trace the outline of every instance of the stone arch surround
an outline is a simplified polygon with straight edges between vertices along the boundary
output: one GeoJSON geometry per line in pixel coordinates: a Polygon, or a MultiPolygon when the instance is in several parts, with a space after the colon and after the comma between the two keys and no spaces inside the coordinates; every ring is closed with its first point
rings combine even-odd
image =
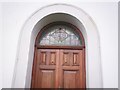
{"type": "Polygon", "coordinates": [[[34,45],[35,39],[37,35],[41,28],[50,23],[56,21],[63,21],[71,23],[81,30],[85,40],[86,50],[86,57],[85,55],[86,61],[86,87],[89,88],[101,88],[103,87],[102,83],[102,73],[101,64],[100,47],[100,43],[98,30],[94,22],[90,17],[89,15],[79,8],[76,7],[71,5],[65,4],[52,4],[54,5],[49,5],[42,8],[37,11],[32,15],[28,18],[24,25],[20,34],[18,48],[16,61],[14,75],[13,79],[12,88],[30,88],[31,80],[32,66],[34,54],[34,45]]]}

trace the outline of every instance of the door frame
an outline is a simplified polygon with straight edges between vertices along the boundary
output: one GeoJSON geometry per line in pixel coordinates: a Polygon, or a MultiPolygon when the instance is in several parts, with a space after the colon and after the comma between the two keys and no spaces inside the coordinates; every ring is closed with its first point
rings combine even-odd
{"type": "Polygon", "coordinates": [[[58,22],[53,22],[43,27],[39,32],[36,38],[34,48],[34,56],[32,69],[31,86],[32,88],[34,85],[34,83],[35,75],[32,75],[36,73],[36,69],[35,71],[36,67],[36,60],[37,50],[40,49],[62,49],[66,50],[64,49],[71,50],[83,50],[83,65],[84,63],[83,68],[84,66],[83,70],[84,72],[83,73],[84,77],[84,81],[82,82],[85,82],[84,85],[85,83],[85,88],[86,88],[86,66],[85,62],[86,64],[85,59],[85,43],[84,38],[81,32],[77,27],[70,23],[61,21],[56,21],[58,22]],[[82,44],[81,46],[59,46],[45,45],[39,45],[39,41],[42,35],[45,31],[46,30],[51,27],[56,25],[65,25],[74,29],[75,31],[76,32],[77,32],[82,41],[81,40],[82,44]]]}

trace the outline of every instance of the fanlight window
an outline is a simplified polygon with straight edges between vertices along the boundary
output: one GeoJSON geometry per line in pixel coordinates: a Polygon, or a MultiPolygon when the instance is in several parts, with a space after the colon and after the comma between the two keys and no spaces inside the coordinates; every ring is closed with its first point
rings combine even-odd
{"type": "Polygon", "coordinates": [[[40,45],[46,45],[61,46],[81,46],[82,45],[82,41],[78,34],[79,33],[76,33],[74,29],[69,27],[65,25],[56,25],[54,26],[53,26],[45,30],[43,31],[45,31],[42,35],[39,42],[40,45]]]}

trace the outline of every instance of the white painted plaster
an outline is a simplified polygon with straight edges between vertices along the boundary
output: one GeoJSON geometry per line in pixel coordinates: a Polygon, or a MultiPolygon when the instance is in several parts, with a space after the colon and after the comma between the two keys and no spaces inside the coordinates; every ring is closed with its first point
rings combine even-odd
{"type": "MultiPolygon", "coordinates": [[[[73,5],[80,8],[86,12],[93,20],[97,26],[99,32],[100,42],[101,57],[103,82],[103,88],[117,88],[118,86],[118,16],[117,12],[118,12],[117,2],[92,2],[84,2],[84,3],[78,0],[78,1],[73,0],[69,1],[61,0],[54,0],[54,2],[48,1],[42,1],[38,0],[41,2],[34,2],[30,3],[24,2],[19,3],[11,2],[2,3],[2,12],[3,16],[2,17],[3,23],[0,25],[3,25],[2,34],[1,32],[0,38],[2,37],[2,82],[2,87],[5,88],[11,88],[12,83],[15,76],[14,73],[14,67],[17,71],[16,67],[19,55],[17,53],[19,48],[20,40],[22,40],[18,37],[22,35],[23,34],[19,33],[23,31],[23,28],[22,28],[27,20],[29,21],[29,16],[31,16],[31,14],[40,8],[49,4],[60,3],[64,3],[68,4],[73,5]]],[[[83,23],[81,19],[82,25],[83,23]]],[[[26,64],[26,61],[25,63],[22,64],[26,64]]],[[[35,36],[32,34],[31,34],[31,35],[35,36]]],[[[23,75],[20,76],[23,77],[23,75]]],[[[23,55],[24,57],[24,52],[23,55]]],[[[23,86],[25,85],[24,83],[23,86]]]]}
{"type": "Polygon", "coordinates": [[[2,87],[2,23],[3,25],[2,20],[2,4],[0,2],[0,37],[1,35],[0,42],[0,90],[2,87]]]}

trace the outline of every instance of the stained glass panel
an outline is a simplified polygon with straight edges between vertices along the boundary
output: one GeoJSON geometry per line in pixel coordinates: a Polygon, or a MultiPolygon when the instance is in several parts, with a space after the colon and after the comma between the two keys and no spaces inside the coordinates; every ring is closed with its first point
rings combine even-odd
{"type": "Polygon", "coordinates": [[[39,44],[42,45],[58,45],[61,46],[59,45],[64,46],[78,46],[82,45],[82,41],[78,34],[76,33],[74,29],[64,25],[56,25],[54,26],[49,28],[45,30],[45,31],[42,35],[40,39],[40,40],[39,44]]]}

